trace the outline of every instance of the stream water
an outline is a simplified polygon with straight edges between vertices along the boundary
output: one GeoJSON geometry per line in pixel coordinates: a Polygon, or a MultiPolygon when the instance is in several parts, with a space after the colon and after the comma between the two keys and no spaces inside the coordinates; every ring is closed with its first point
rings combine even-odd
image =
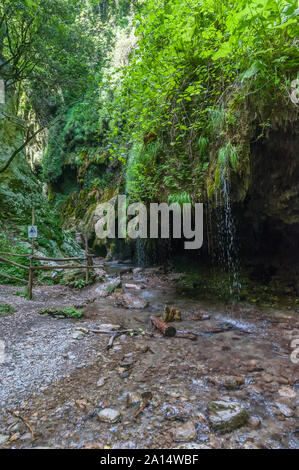
{"type": "MultiPolygon", "coordinates": [[[[298,314],[294,311],[266,310],[243,304],[227,305],[190,299],[178,294],[175,284],[175,275],[163,275],[154,268],[122,275],[122,290],[100,298],[97,284],[81,291],[74,291],[63,286],[35,287],[35,301],[30,302],[15,295],[13,288],[0,288],[0,300],[15,305],[17,312],[13,316],[0,319],[0,339],[5,338],[7,345],[7,354],[12,360],[0,366],[1,394],[0,433],[14,439],[3,444],[4,447],[109,448],[205,448],[299,448],[298,423],[299,387],[298,366],[291,361],[291,340],[299,334],[298,314]],[[209,421],[208,404],[213,400],[236,404],[248,411],[249,421],[233,431],[225,433],[213,430],[209,421]],[[161,314],[166,304],[173,305],[182,311],[182,321],[173,323],[178,330],[194,332],[197,336],[197,342],[178,337],[166,338],[151,326],[150,315],[161,314]],[[38,312],[43,305],[83,305],[84,317],[79,321],[40,316],[38,312]],[[123,335],[116,339],[111,350],[106,349],[110,336],[93,333],[93,330],[101,329],[103,324],[112,324],[121,329],[131,329],[141,333],[134,336],[123,335]],[[135,419],[134,415],[139,405],[130,405],[130,397],[150,393],[152,397],[144,411],[135,419]],[[109,424],[98,421],[98,413],[107,406],[121,413],[118,422],[109,424]],[[34,440],[20,420],[13,418],[5,408],[17,409],[34,429],[34,440]],[[226,380],[239,376],[240,384],[232,388],[225,386],[226,380]],[[122,300],[130,293],[133,306],[126,308],[122,300]],[[85,332],[77,340],[72,334],[82,327],[85,332]],[[133,307],[135,300],[146,302],[143,309],[133,307]],[[182,426],[189,427],[189,436],[181,438],[182,426]],[[129,357],[131,362],[129,368],[122,366],[129,357]]],[[[109,266],[109,282],[124,265],[112,262],[109,266]]]]}

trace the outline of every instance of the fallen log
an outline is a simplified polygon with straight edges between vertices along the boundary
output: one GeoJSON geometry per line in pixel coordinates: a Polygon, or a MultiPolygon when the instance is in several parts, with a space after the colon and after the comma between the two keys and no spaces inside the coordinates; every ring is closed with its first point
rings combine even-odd
{"type": "Polygon", "coordinates": [[[192,333],[181,331],[177,331],[176,337],[178,338],[189,339],[193,341],[196,341],[197,339],[197,335],[192,333]]]}
{"type": "Polygon", "coordinates": [[[139,408],[138,409],[134,414],[134,418],[136,419],[139,415],[149,404],[149,402],[152,398],[152,393],[150,392],[144,392],[142,395],[143,400],[142,401],[139,408]]]}
{"type": "Polygon", "coordinates": [[[170,326],[161,319],[157,317],[153,316],[151,316],[150,319],[153,325],[165,336],[170,337],[174,337],[176,334],[176,329],[172,326],[170,326]]]}

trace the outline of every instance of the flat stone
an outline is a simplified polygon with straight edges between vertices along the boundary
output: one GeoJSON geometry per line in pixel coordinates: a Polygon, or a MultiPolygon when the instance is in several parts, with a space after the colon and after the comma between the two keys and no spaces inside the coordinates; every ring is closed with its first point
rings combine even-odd
{"type": "Polygon", "coordinates": [[[3,444],[9,440],[10,436],[8,435],[0,434],[0,445],[3,444]]]}
{"type": "Polygon", "coordinates": [[[105,380],[107,379],[103,378],[100,378],[97,383],[97,387],[101,387],[105,384],[105,380]]]}
{"type": "Polygon", "coordinates": [[[110,423],[114,423],[118,421],[120,419],[121,415],[119,411],[111,408],[105,408],[98,413],[98,419],[102,422],[110,423]]]}
{"type": "Polygon", "coordinates": [[[104,283],[95,289],[95,293],[100,297],[106,297],[110,295],[116,289],[120,287],[121,287],[121,280],[120,278],[116,278],[104,283]]]}
{"type": "Polygon", "coordinates": [[[269,383],[273,382],[274,378],[274,377],[268,374],[266,374],[262,376],[262,380],[267,383],[269,383]]]}
{"type": "Polygon", "coordinates": [[[185,442],[194,440],[197,436],[197,433],[194,425],[192,421],[189,421],[172,429],[172,437],[175,442],[185,442]]]}
{"type": "Polygon", "coordinates": [[[247,423],[249,417],[246,409],[240,406],[238,402],[233,402],[221,400],[211,402],[207,405],[208,417],[210,425],[214,430],[225,432],[230,432],[236,429],[241,427],[247,423]]]}
{"type": "Polygon", "coordinates": [[[250,417],[248,423],[253,429],[259,428],[261,424],[261,422],[259,418],[255,417],[250,417]]]}
{"type": "Polygon", "coordinates": [[[279,395],[282,397],[288,398],[292,398],[292,399],[296,398],[296,391],[291,388],[292,387],[286,386],[282,386],[278,391],[279,395]]]}
{"type": "Polygon", "coordinates": [[[211,447],[207,446],[208,445],[197,443],[192,442],[188,443],[182,444],[174,449],[188,449],[190,450],[195,449],[211,449],[211,447]]]}
{"type": "Polygon", "coordinates": [[[116,304],[124,307],[130,309],[143,309],[147,307],[148,303],[148,301],[144,299],[138,297],[130,293],[127,293],[123,295],[117,300],[116,304]]]}
{"type": "Polygon", "coordinates": [[[20,438],[20,440],[27,440],[32,439],[32,436],[30,432],[23,434],[20,438]]]}
{"type": "Polygon", "coordinates": [[[282,415],[288,418],[293,416],[295,412],[286,405],[282,403],[277,402],[276,405],[278,409],[282,415]]]}
{"type": "Polygon", "coordinates": [[[209,378],[209,382],[213,383],[215,385],[227,388],[227,389],[231,390],[239,388],[240,386],[244,384],[244,379],[243,377],[235,376],[214,376],[216,377],[211,377],[209,378]]]}
{"type": "Polygon", "coordinates": [[[82,331],[76,331],[72,333],[72,338],[78,340],[82,339],[85,335],[82,331]]]}
{"type": "Polygon", "coordinates": [[[98,325],[97,329],[107,331],[117,331],[121,329],[121,327],[120,325],[110,324],[101,324],[99,325],[98,325]]]}

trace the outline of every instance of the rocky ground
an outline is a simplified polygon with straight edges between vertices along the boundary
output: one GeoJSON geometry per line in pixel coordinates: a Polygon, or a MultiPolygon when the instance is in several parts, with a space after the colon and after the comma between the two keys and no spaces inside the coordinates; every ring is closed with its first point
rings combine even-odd
{"type": "Polygon", "coordinates": [[[296,311],[261,310],[249,305],[236,305],[232,308],[222,304],[212,304],[185,298],[177,293],[175,287],[175,275],[163,275],[157,271],[148,269],[141,272],[137,270],[125,274],[120,278],[112,273],[106,281],[81,290],[58,286],[34,287],[34,298],[31,302],[16,294],[17,287],[0,286],[0,303],[13,305],[17,312],[0,320],[0,339],[6,347],[0,363],[0,447],[9,448],[299,448],[299,389],[298,366],[291,361],[291,341],[299,337],[299,320],[296,311]],[[196,333],[197,340],[193,341],[185,337],[164,337],[151,326],[150,315],[162,315],[165,304],[172,305],[181,311],[182,320],[171,323],[177,330],[196,333]],[[70,306],[84,309],[84,317],[79,320],[38,314],[42,308],[70,306]],[[111,330],[126,330],[111,343],[111,330]]]}

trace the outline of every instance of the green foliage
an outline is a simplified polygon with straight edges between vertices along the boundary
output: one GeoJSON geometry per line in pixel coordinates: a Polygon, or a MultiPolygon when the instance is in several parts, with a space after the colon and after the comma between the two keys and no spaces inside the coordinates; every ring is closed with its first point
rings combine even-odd
{"type": "Polygon", "coordinates": [[[40,314],[43,315],[60,316],[64,316],[67,318],[79,319],[82,318],[83,314],[83,310],[81,309],[77,309],[73,307],[65,307],[59,308],[53,307],[55,308],[46,308],[39,311],[40,314]]]}
{"type": "Polygon", "coordinates": [[[286,85],[294,75],[296,67],[297,47],[295,37],[298,30],[296,18],[298,12],[295,0],[269,0],[265,2],[258,0],[238,0],[219,2],[214,0],[182,2],[178,0],[145,0],[139,8],[135,18],[137,45],[131,55],[130,63],[122,69],[121,87],[115,91],[113,105],[119,116],[110,134],[111,154],[124,161],[123,150],[129,140],[133,144],[127,162],[127,189],[138,199],[150,199],[186,190],[195,198],[203,192],[207,175],[225,165],[232,172],[239,171],[240,159],[244,155],[239,150],[249,137],[241,126],[247,103],[252,94],[258,102],[268,101],[268,119],[274,114],[277,95],[284,95],[287,100],[286,85]],[[152,133],[160,146],[154,153],[150,146],[141,144],[152,133]],[[216,157],[218,163],[214,165],[208,153],[210,146],[220,150],[216,157]],[[230,110],[230,103],[234,99],[235,111],[230,110]]]}
{"type": "MultiPolygon", "coordinates": [[[[2,251],[17,254],[30,254],[31,250],[30,244],[26,245],[23,239],[17,236],[13,237],[9,236],[4,232],[0,232],[0,251],[2,251]]],[[[18,278],[26,280],[28,279],[28,271],[13,265],[2,262],[0,264],[0,271],[7,275],[18,278]]],[[[6,258],[14,262],[25,266],[29,266],[29,257],[22,257],[2,255],[6,258]]],[[[22,285],[22,283],[5,278],[0,276],[1,282],[3,284],[11,284],[22,285]]]]}
{"type": "Polygon", "coordinates": [[[185,191],[184,191],[180,193],[169,194],[168,200],[170,204],[175,203],[177,203],[181,205],[185,203],[191,203],[191,198],[189,194],[185,191]]]}
{"type": "Polygon", "coordinates": [[[15,309],[14,307],[9,304],[0,304],[0,318],[1,318],[14,314],[16,310],[15,309]]]}

